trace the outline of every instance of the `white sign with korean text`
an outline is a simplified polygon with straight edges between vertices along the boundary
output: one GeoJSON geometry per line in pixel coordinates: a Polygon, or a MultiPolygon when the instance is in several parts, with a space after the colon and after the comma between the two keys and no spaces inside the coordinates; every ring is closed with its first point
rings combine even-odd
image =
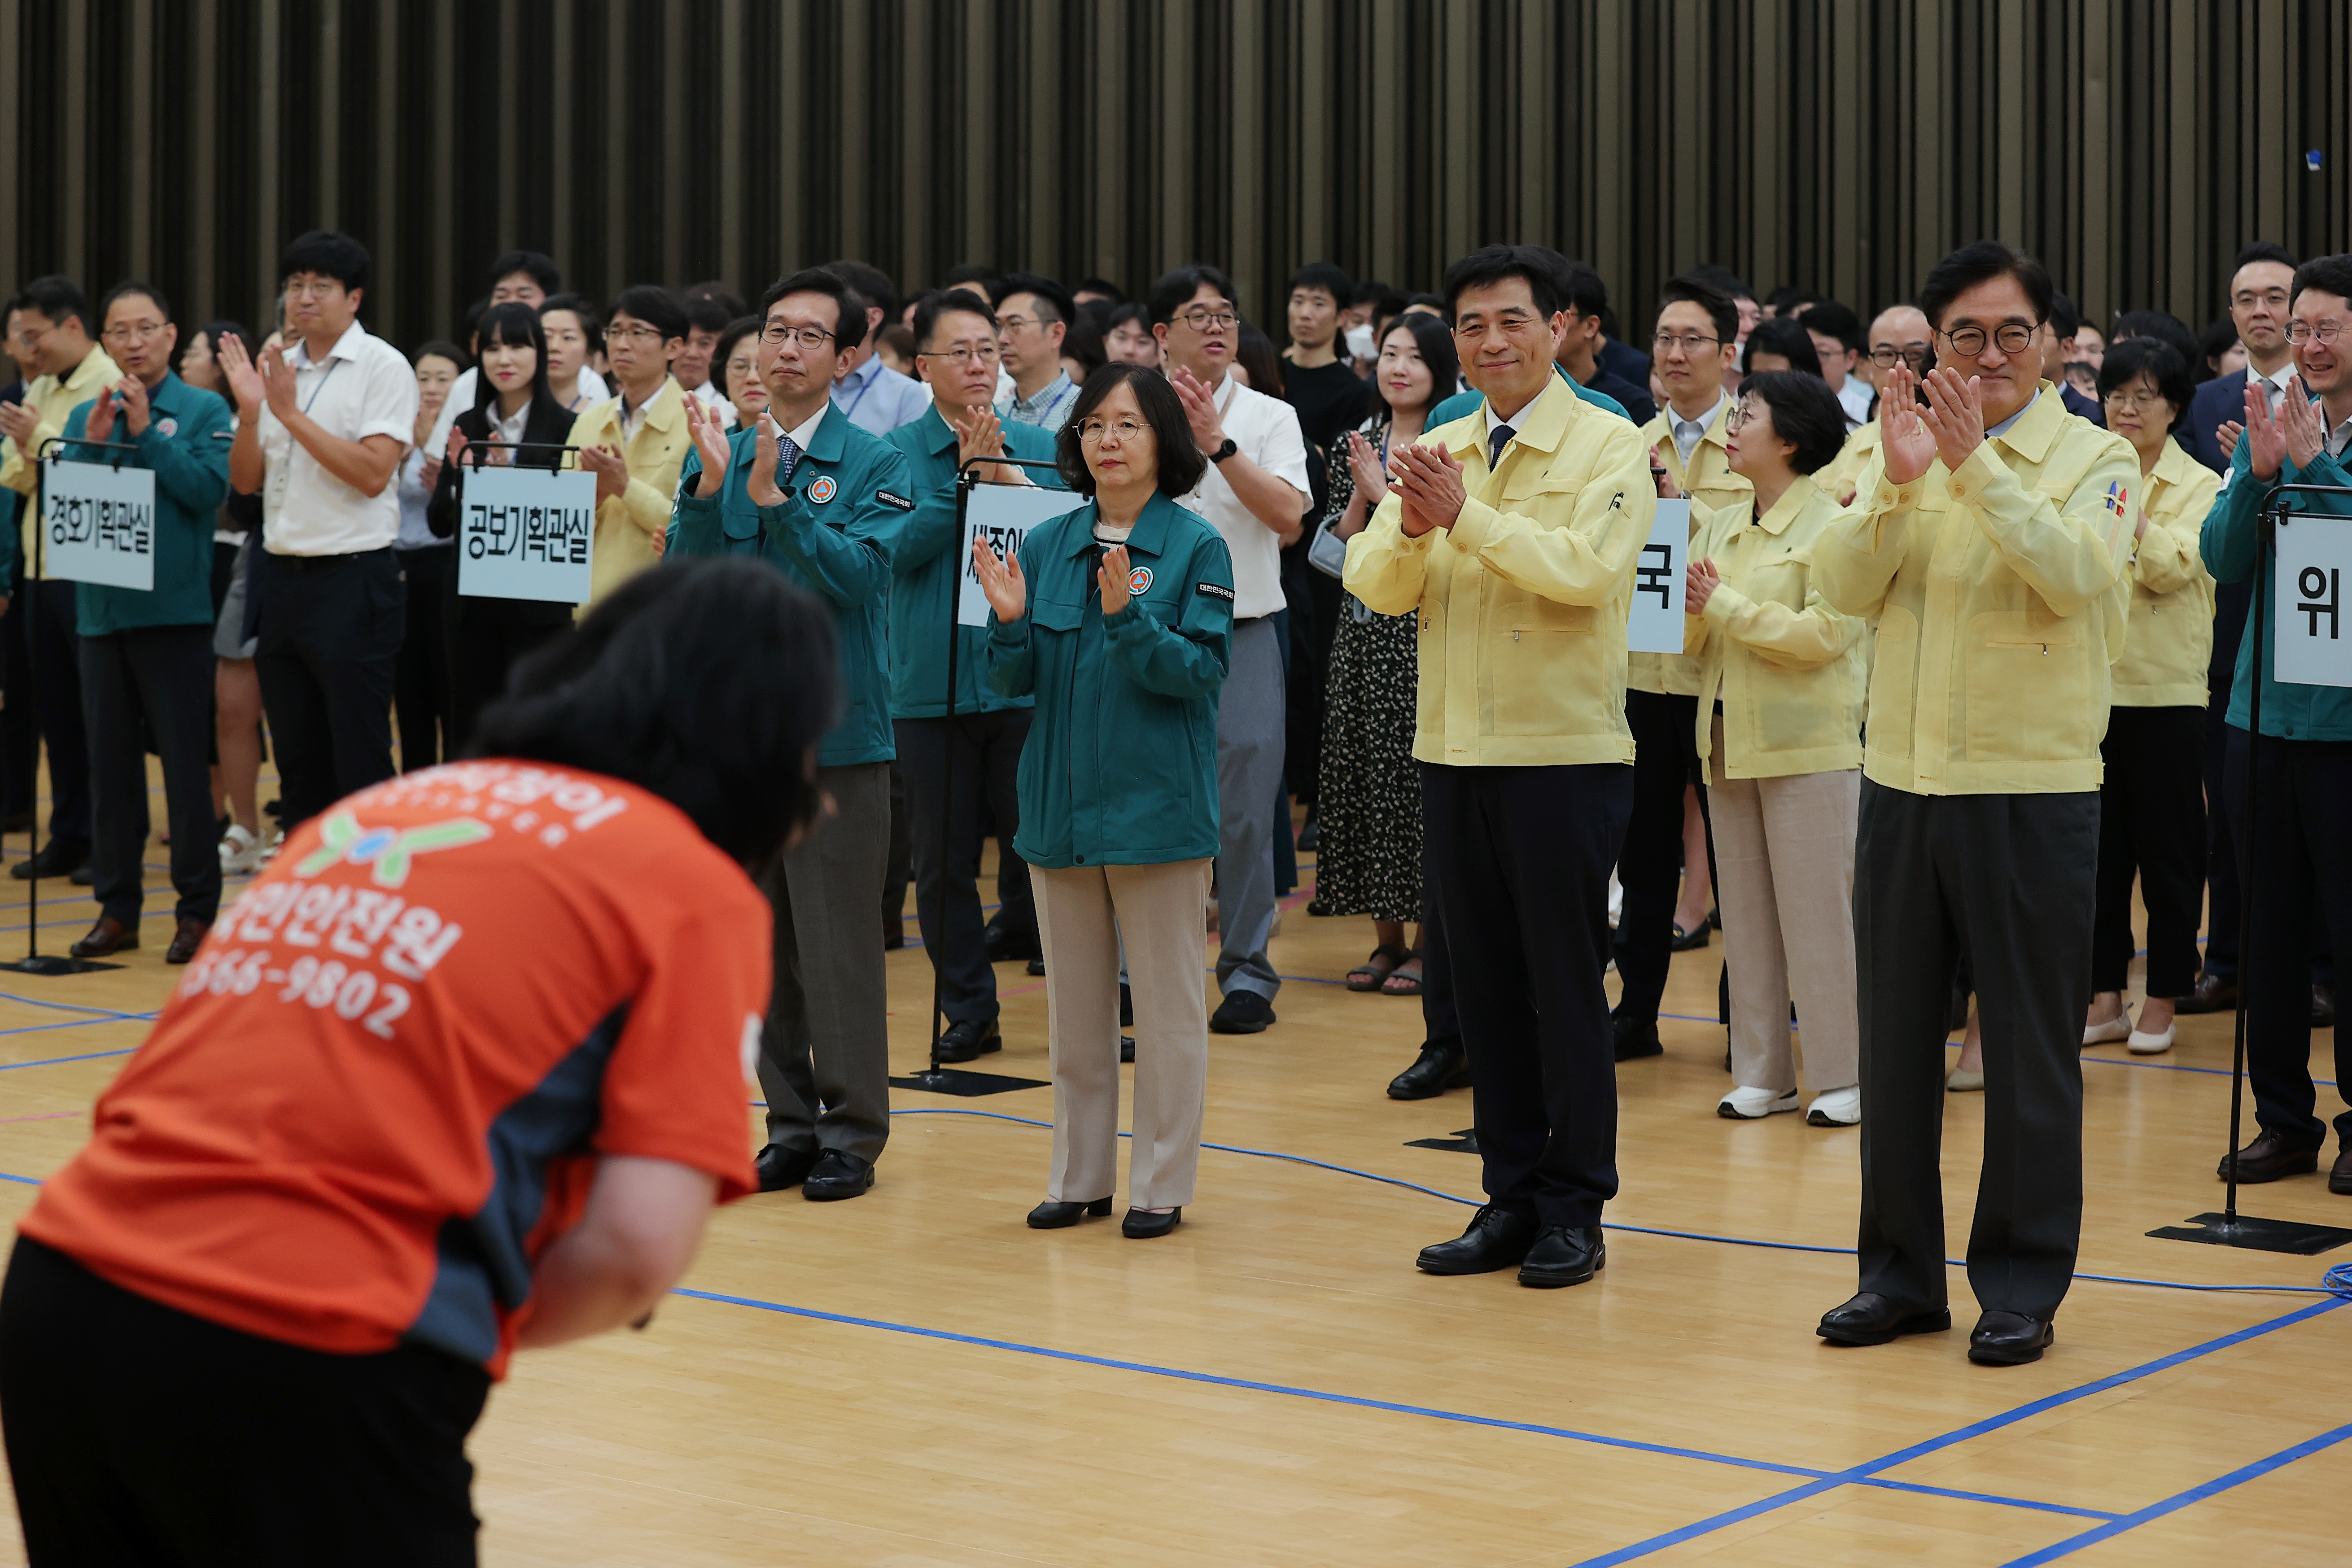
{"type": "Polygon", "coordinates": [[[1084,499],[1066,490],[1034,487],[982,483],[974,487],[967,500],[959,561],[961,587],[957,607],[957,624],[978,627],[988,625],[990,606],[972,563],[973,540],[984,539],[1001,559],[1013,556],[1034,526],[1084,505],[1084,499]]]}
{"type": "Polygon", "coordinates": [[[467,464],[459,476],[461,493],[457,537],[460,595],[578,604],[589,598],[595,500],[595,478],[591,472],[521,467],[485,467],[478,470],[467,464]]]}
{"type": "Polygon", "coordinates": [[[1635,574],[1628,626],[1628,651],[1681,655],[1685,645],[1684,605],[1690,525],[1690,503],[1686,499],[1659,500],[1648,543],[1644,545],[1635,574]]]}
{"type": "Polygon", "coordinates": [[[42,574],[47,577],[144,591],[153,589],[155,528],[155,482],[151,469],[66,460],[52,458],[45,463],[42,479],[45,542],[42,574]]]}
{"type": "Polygon", "coordinates": [[[2275,679],[2281,682],[2352,688],[2352,617],[2346,615],[2345,588],[2352,584],[2352,518],[2289,513],[2275,530],[2275,574],[2272,595],[2275,679]]]}

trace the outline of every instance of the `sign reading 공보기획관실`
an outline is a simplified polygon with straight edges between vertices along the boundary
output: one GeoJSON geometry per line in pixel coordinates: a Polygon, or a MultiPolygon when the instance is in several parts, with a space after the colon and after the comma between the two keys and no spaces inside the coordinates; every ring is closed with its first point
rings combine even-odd
{"type": "Polygon", "coordinates": [[[468,465],[461,470],[457,538],[460,595],[578,604],[589,599],[595,504],[595,477],[589,472],[523,467],[485,467],[478,470],[468,465]]]}

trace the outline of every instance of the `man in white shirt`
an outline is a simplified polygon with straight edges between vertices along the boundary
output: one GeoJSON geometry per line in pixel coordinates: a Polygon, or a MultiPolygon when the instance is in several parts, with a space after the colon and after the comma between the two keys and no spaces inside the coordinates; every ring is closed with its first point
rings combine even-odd
{"type": "Polygon", "coordinates": [[[230,461],[233,488],[264,495],[264,546],[249,568],[246,633],[257,637],[257,669],[277,751],[289,831],[341,796],[393,775],[390,699],[405,620],[405,584],[393,548],[401,518],[394,476],[414,431],[419,397],[414,373],[399,352],[365,331],[356,321],[371,264],[364,247],[339,232],[312,231],[293,241],[279,263],[292,350],[267,349],[257,365],[230,339],[218,351],[240,406],[230,461]]]}
{"type": "Polygon", "coordinates": [[[1272,850],[1275,813],[1282,808],[1286,714],[1284,657],[1277,617],[1286,603],[1279,580],[1280,548],[1299,537],[1310,498],[1306,447],[1295,411],[1287,404],[1243,385],[1231,374],[1240,326],[1229,282],[1215,268],[1190,265],[1160,278],[1150,299],[1155,333],[1209,470],[1183,504],[1217,526],[1233,553],[1235,596],[1231,662],[1219,703],[1220,852],[1216,864],[1221,942],[1215,973],[1223,997],[1210,1024],[1219,1033],[1257,1033],[1276,1020],[1270,1005],[1281,984],[1265,952],[1275,913],[1272,850]]]}

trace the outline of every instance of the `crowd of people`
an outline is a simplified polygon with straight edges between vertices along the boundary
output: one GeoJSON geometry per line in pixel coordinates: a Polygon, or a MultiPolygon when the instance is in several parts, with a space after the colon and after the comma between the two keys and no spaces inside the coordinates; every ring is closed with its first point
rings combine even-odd
{"type": "Polygon", "coordinates": [[[1349,987],[1420,1002],[1424,1043],[1386,1092],[1411,1100],[1469,1086],[1490,1204],[1420,1267],[1574,1285],[1603,1265],[1600,1214],[1614,1192],[1617,1065],[1655,1056],[1669,961],[1723,936],[1724,1117],[1863,1130],[1863,1291],[1820,1331],[1849,1344],[1948,1324],[1937,1152],[1942,1094],[1987,1093],[1986,1175],[1970,1256],[1983,1362],[2038,1356],[2071,1274],[2080,1206],[2080,1050],[2169,1050],[2177,1015],[2245,1005],[2260,1134],[2222,1166],[2248,1182],[2313,1172],[2323,1149],[2307,1034],[2333,1021],[2332,941],[2352,938],[2352,698],[2273,679],[2244,629],[2257,510],[2281,477],[2334,483],[2352,429],[2352,260],[2249,245],[2211,327],[2135,310],[2094,331],[2034,259],[1990,240],[1960,249],[1875,316],[1795,287],[1763,298],[1720,267],[1679,272],[1629,335],[1593,268],[1536,246],[1486,247],[1419,294],[1308,264],[1263,326],[1215,266],[1176,267],[1142,291],[967,265],[919,292],[854,259],[792,272],[748,304],[721,283],[628,287],[600,306],[532,251],[499,257],[459,332],[400,352],[363,325],[370,258],[349,236],[316,231],[286,250],[272,330],[179,321],[153,286],[37,279],[7,303],[7,344],[25,379],[0,394],[0,476],[22,515],[45,454],[123,459],[156,474],[154,586],[142,591],[12,574],[1,727],[10,825],[30,826],[35,727],[53,781],[47,840],[13,872],[89,881],[102,912],[73,952],[97,958],[139,943],[148,752],[160,755],[177,921],[167,960],[194,959],[218,915],[224,879],[269,865],[284,833],[384,781],[478,752],[485,720],[538,652],[660,562],[709,555],[763,561],[828,609],[839,675],[812,777],[830,813],[753,869],[772,917],[772,987],[755,1054],[769,1119],[758,1184],[836,1200],[867,1191],[889,1136],[885,951],[902,945],[908,884],[946,1018],[938,1059],[965,1064],[1003,1047],[994,964],[1045,974],[1057,1111],[1043,1228],[1110,1212],[1119,1056],[1137,1064],[1129,1236],[1166,1235],[1193,1196],[1210,1034],[1265,1032],[1284,984],[1268,948],[1312,850],[1311,915],[1369,917],[1375,944],[1349,987]],[[456,542],[466,475],[487,462],[593,474],[592,589],[582,606],[462,595],[456,542]],[[1633,578],[1661,499],[1690,503],[1683,651],[1627,652],[1633,578]],[[1072,508],[1003,554],[959,531],[960,476],[1068,491],[1072,508]],[[2126,1009],[2135,886],[2148,912],[2146,1001],[2126,1009]],[[2242,948],[2236,888],[2249,856],[2265,889],[2242,948]],[[1193,972],[1202,930],[1215,934],[1213,1010],[1193,972]],[[955,624],[967,576],[992,607],[986,626],[955,624]],[[2279,787],[2245,819],[2248,759],[2279,787]],[[988,840],[999,845],[992,914],[980,887],[988,840]],[[280,797],[256,799],[265,740],[280,797]]]}

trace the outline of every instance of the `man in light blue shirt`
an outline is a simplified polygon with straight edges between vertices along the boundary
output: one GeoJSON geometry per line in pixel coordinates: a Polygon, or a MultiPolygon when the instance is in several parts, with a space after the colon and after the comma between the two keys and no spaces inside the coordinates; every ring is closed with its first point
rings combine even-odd
{"type": "MultiPolygon", "coordinates": [[[[836,343],[839,368],[830,392],[831,404],[857,426],[877,437],[920,418],[931,405],[928,389],[915,380],[886,367],[877,357],[878,335],[894,307],[894,286],[887,275],[862,261],[844,260],[826,264],[828,269],[843,279],[864,301],[865,337],[856,343],[836,343]]],[[[854,324],[845,323],[845,335],[855,330],[854,324]]]]}
{"type": "Polygon", "coordinates": [[[1001,391],[993,409],[1002,421],[1033,426],[1049,432],[1058,431],[1077,399],[1079,389],[1063,366],[1062,350],[1068,325],[1077,310],[1068,291],[1054,280],[1035,274],[1017,273],[1003,279],[998,318],[1003,367],[1013,382],[1010,391],[1001,391]]]}

